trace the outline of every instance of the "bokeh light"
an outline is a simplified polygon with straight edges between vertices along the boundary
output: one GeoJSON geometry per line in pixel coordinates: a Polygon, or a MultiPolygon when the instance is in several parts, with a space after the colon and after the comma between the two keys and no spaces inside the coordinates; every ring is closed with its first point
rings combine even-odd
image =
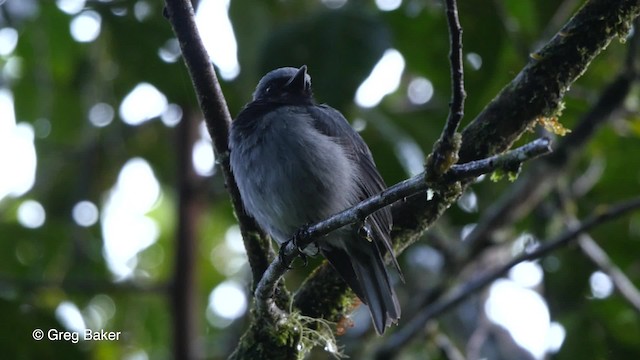
{"type": "Polygon", "coordinates": [[[228,280],[221,283],[213,289],[209,297],[209,302],[207,308],[207,317],[214,327],[226,327],[233,320],[242,316],[246,312],[247,306],[247,300],[245,292],[242,286],[233,280],[228,280]]]}
{"type": "Polygon", "coordinates": [[[44,207],[38,202],[34,200],[26,200],[21,203],[17,210],[17,218],[19,223],[23,226],[27,228],[38,228],[45,224],[46,217],[46,213],[44,207]]]}
{"type": "Polygon", "coordinates": [[[60,10],[68,14],[73,15],[74,15],[83,10],[85,6],[86,1],[84,0],[56,0],[56,4],[60,10]]]}
{"type": "Polygon", "coordinates": [[[385,11],[392,11],[397,9],[401,6],[402,2],[402,0],[375,0],[376,5],[380,10],[385,11]]]}
{"type": "Polygon", "coordinates": [[[538,263],[534,261],[527,261],[519,263],[515,266],[509,271],[509,278],[518,284],[523,287],[529,288],[533,288],[541,284],[544,274],[542,268],[538,263]]]}
{"type": "Polygon", "coordinates": [[[62,301],[57,307],[55,311],[55,315],[58,321],[69,331],[79,332],[83,332],[87,328],[85,322],[81,313],[79,309],[73,302],[67,301],[62,301]]]}
{"type": "Polygon", "coordinates": [[[218,67],[221,78],[225,80],[232,80],[237,77],[240,71],[240,66],[237,57],[237,44],[230,19],[228,15],[230,0],[202,0],[199,3],[196,13],[196,23],[206,49],[212,61],[218,67]]]}
{"type": "Polygon", "coordinates": [[[490,320],[508,330],[516,343],[531,352],[535,359],[543,359],[548,352],[554,352],[559,349],[564,338],[561,331],[557,331],[559,324],[554,326],[553,331],[548,306],[540,294],[511,280],[501,279],[494,282],[490,289],[488,298],[485,304],[485,312],[490,320]]]}
{"type": "Polygon", "coordinates": [[[100,14],[94,11],[89,10],[81,13],[74,17],[70,24],[71,37],[78,42],[92,42],[100,35],[101,27],[101,22],[102,20],[100,14]]]}
{"type": "Polygon", "coordinates": [[[126,162],[120,172],[117,182],[108,194],[102,209],[102,230],[104,242],[104,257],[110,270],[117,280],[123,280],[132,276],[137,265],[137,254],[151,245],[156,241],[159,235],[159,228],[157,222],[145,214],[152,210],[160,198],[160,186],[150,165],[143,158],[133,158],[126,162]]]}
{"type": "Polygon", "coordinates": [[[405,67],[405,62],[404,58],[400,52],[394,49],[388,49],[379,61],[374,67],[370,75],[359,87],[356,93],[355,100],[358,105],[364,108],[370,108],[378,105],[385,96],[395,91],[399,87],[401,76],[405,67]]]}
{"type": "Polygon", "coordinates": [[[7,196],[17,197],[27,192],[33,185],[35,181],[37,160],[34,142],[34,132],[31,125],[24,123],[16,124],[12,93],[9,90],[0,88],[0,173],[7,174],[11,174],[11,176],[0,176],[0,200],[7,196]]]}
{"type": "Polygon", "coordinates": [[[88,118],[91,124],[97,127],[103,127],[109,125],[112,121],[114,117],[115,112],[112,106],[106,103],[95,103],[89,111],[88,118]]]}
{"type": "Polygon", "coordinates": [[[139,125],[155,117],[162,115],[168,104],[167,97],[151,84],[143,82],[139,84],[128,94],[125,97],[121,104],[119,111],[120,116],[125,123],[131,125],[139,125]]]}
{"type": "Polygon", "coordinates": [[[427,79],[423,77],[417,77],[410,81],[407,90],[407,94],[409,101],[413,104],[417,105],[421,105],[427,103],[433,97],[434,91],[433,84],[427,79]]]}
{"type": "Polygon", "coordinates": [[[5,27],[0,29],[0,56],[7,56],[11,54],[14,50],[17,44],[18,40],[18,31],[10,27],[5,27]]]}
{"type": "Polygon", "coordinates": [[[99,212],[97,206],[93,203],[89,201],[84,200],[75,204],[72,210],[72,217],[75,222],[79,225],[84,227],[88,227],[94,225],[98,220],[99,216],[99,212]]]}
{"type": "Polygon", "coordinates": [[[592,296],[598,299],[603,299],[609,297],[613,292],[614,288],[613,283],[610,277],[606,274],[600,271],[596,271],[590,275],[589,282],[590,285],[592,296]]]}

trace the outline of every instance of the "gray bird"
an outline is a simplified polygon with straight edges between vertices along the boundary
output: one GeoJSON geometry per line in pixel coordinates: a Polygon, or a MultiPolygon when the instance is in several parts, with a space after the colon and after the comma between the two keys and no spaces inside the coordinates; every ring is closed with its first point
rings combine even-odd
{"type": "MultiPolygon", "coordinates": [[[[340,112],[327,105],[317,105],[312,97],[311,80],[304,65],[298,69],[287,67],[271,71],[260,80],[253,95],[253,101],[246,105],[232,123],[229,142],[231,167],[239,189],[246,212],[282,246],[302,227],[325,219],[385,189],[386,185],[377,170],[367,145],[340,112]]],[[[352,226],[344,227],[316,240],[314,246],[308,246],[304,253],[313,254],[319,250],[370,311],[376,331],[380,334],[392,323],[396,323],[400,316],[400,307],[383,259],[385,254],[389,252],[397,271],[401,274],[391,246],[390,235],[392,220],[390,210],[386,207],[365,218],[360,231],[352,226]]]]}

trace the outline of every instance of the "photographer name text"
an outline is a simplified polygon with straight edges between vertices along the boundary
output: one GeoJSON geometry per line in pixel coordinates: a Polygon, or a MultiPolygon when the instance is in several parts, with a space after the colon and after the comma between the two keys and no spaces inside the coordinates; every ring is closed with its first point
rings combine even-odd
{"type": "Polygon", "coordinates": [[[47,331],[40,329],[35,329],[32,333],[32,338],[38,341],[45,339],[52,341],[68,341],[73,343],[77,343],[81,340],[86,341],[117,341],[121,339],[122,335],[122,331],[107,331],[103,330],[95,331],[88,329],[81,332],[73,331],[63,331],[56,329],[48,329],[47,331]]]}

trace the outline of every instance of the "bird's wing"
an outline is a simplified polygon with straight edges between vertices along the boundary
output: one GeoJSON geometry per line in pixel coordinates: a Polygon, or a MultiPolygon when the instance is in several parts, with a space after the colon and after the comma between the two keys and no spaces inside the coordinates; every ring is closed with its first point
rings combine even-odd
{"type": "MultiPolygon", "coordinates": [[[[314,121],[313,126],[323,134],[336,139],[338,143],[343,144],[358,167],[361,196],[361,201],[385,190],[386,186],[376,167],[369,148],[361,137],[350,125],[340,112],[326,105],[309,106],[309,111],[314,121]]],[[[373,213],[369,218],[368,223],[371,227],[374,243],[382,252],[383,248],[390,253],[393,262],[400,275],[402,275],[393,250],[390,238],[390,232],[392,224],[392,216],[389,206],[373,213]]]]}

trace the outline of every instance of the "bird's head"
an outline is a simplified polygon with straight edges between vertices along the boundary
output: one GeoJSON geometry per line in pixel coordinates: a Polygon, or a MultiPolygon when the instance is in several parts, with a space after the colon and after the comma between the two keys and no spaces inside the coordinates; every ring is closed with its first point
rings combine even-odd
{"type": "Polygon", "coordinates": [[[312,96],[311,85],[311,78],[307,73],[307,67],[304,65],[299,68],[287,67],[279,68],[268,73],[260,80],[253,95],[253,101],[259,100],[277,102],[287,102],[310,101],[312,96]]]}

